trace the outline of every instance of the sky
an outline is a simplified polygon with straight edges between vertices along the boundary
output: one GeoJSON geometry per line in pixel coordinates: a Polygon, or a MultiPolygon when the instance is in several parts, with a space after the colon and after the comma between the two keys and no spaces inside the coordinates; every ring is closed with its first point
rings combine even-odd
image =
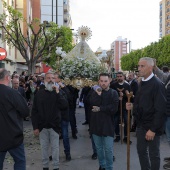
{"type": "Polygon", "coordinates": [[[127,38],[127,41],[131,40],[131,49],[140,49],[148,45],[152,42],[159,41],[159,4],[160,0],[70,0],[70,12],[72,20],[72,28],[76,31],[79,27],[84,26],[89,27],[92,32],[92,38],[87,42],[91,48],[95,52],[99,46],[104,50],[109,50],[111,47],[111,43],[116,40],[117,36],[122,36],[122,38],[127,38]]]}

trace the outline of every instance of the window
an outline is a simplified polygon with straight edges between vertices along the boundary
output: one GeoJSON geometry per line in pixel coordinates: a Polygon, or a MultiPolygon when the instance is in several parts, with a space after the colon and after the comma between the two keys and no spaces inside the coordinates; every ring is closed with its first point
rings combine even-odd
{"type": "Polygon", "coordinates": [[[49,1],[45,0],[41,0],[41,5],[45,5],[46,6],[47,5],[52,6],[52,0],[47,0],[49,1]]]}
{"type": "Polygon", "coordinates": [[[0,68],[5,68],[5,63],[0,62],[0,68]]]}

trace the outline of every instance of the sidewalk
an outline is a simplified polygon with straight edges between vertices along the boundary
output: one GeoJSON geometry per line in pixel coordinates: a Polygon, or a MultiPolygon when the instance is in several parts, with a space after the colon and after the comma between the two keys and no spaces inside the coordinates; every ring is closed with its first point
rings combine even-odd
{"type": "MultiPolygon", "coordinates": [[[[98,160],[93,160],[91,159],[92,151],[91,142],[89,136],[88,130],[88,126],[86,125],[81,125],[84,121],[84,108],[77,108],[76,116],[77,120],[78,132],[78,138],[77,140],[72,138],[70,132],[70,136],[71,152],[72,159],[69,163],[65,161],[65,156],[63,147],[62,140],[60,140],[60,170],[98,170],[99,166],[98,164],[98,160]]],[[[24,122],[25,146],[26,155],[27,163],[27,170],[42,170],[41,155],[40,147],[39,144],[39,140],[33,136],[31,121],[27,121],[29,122],[24,122]]],[[[127,164],[126,160],[127,160],[126,144],[116,143],[114,143],[114,156],[117,158],[114,162],[114,170],[126,170],[127,168],[127,164]]],[[[131,141],[132,141],[130,154],[131,156],[130,169],[133,170],[140,170],[140,167],[138,157],[136,150],[136,140],[135,133],[131,133],[131,141]]],[[[163,160],[164,157],[170,156],[170,149],[166,139],[165,135],[163,135],[161,141],[161,166],[160,170],[164,170],[163,169],[162,167],[164,163],[163,160]]],[[[4,170],[13,170],[13,162],[12,158],[8,155],[7,156],[4,163],[4,170]]],[[[50,170],[52,170],[52,162],[50,162],[50,170]]]]}

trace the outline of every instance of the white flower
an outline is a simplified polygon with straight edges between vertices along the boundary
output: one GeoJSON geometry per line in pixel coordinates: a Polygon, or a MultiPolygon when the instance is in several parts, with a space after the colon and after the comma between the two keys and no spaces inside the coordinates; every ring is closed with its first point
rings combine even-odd
{"type": "Polygon", "coordinates": [[[75,58],[71,58],[67,59],[65,58],[61,60],[60,70],[63,77],[72,78],[78,76],[86,78],[91,78],[93,80],[97,80],[98,78],[99,73],[100,75],[101,70],[103,70],[100,64],[101,63],[97,63],[92,60],[85,60],[79,57],[75,58]]]}

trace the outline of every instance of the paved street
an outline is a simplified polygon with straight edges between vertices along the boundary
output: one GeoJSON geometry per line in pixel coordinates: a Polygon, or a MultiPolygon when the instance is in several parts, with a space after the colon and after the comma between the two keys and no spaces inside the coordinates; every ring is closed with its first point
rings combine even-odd
{"type": "MultiPolygon", "coordinates": [[[[78,140],[72,139],[70,132],[71,153],[72,159],[69,163],[65,161],[65,156],[63,151],[63,147],[62,140],[60,140],[60,170],[98,170],[98,162],[97,160],[93,160],[91,159],[92,151],[91,144],[88,132],[88,126],[86,125],[81,125],[84,121],[84,109],[82,108],[77,108],[77,113],[76,113],[78,129],[78,140]]],[[[40,170],[42,169],[40,148],[38,139],[33,136],[32,130],[32,126],[30,121],[26,122],[24,122],[25,143],[27,162],[27,170],[40,170]]],[[[126,144],[116,143],[114,145],[114,154],[116,158],[115,162],[114,163],[114,170],[125,170],[127,169],[126,160],[126,144]]],[[[136,140],[135,133],[131,133],[131,138],[132,142],[131,147],[131,162],[130,169],[133,170],[140,170],[140,168],[137,154],[136,149],[136,140]]],[[[167,156],[170,156],[170,149],[167,143],[165,135],[163,135],[161,141],[161,166],[160,170],[163,170],[162,165],[163,167],[164,161],[163,163],[163,158],[167,156]]],[[[12,158],[8,155],[7,156],[4,165],[4,170],[12,170],[13,168],[13,162],[12,158]]],[[[50,162],[50,170],[52,170],[52,162],[50,162]]]]}

